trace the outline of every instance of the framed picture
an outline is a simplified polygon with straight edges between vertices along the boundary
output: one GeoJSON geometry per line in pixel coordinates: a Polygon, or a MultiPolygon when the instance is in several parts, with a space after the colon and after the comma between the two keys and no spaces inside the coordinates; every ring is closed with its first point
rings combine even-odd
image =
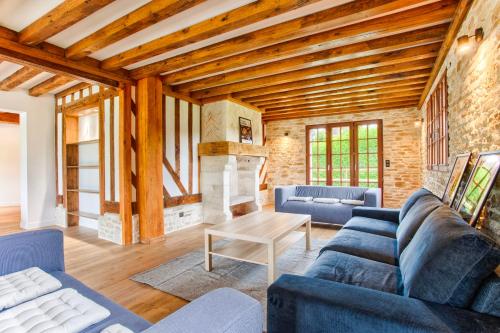
{"type": "Polygon", "coordinates": [[[252,144],[253,142],[252,131],[251,120],[241,117],[239,117],[240,137],[240,142],[243,143],[247,143],[252,144]]]}
{"type": "Polygon", "coordinates": [[[463,194],[461,198],[457,209],[460,214],[470,225],[475,226],[476,223],[482,208],[496,180],[500,165],[500,151],[493,152],[480,153],[476,163],[469,177],[463,194]]]}
{"type": "Polygon", "coordinates": [[[468,165],[470,159],[471,153],[466,153],[462,154],[458,154],[455,159],[445,190],[442,199],[443,203],[447,204],[453,208],[453,203],[458,193],[463,193],[463,188],[465,181],[462,181],[466,169],[468,165]]]}

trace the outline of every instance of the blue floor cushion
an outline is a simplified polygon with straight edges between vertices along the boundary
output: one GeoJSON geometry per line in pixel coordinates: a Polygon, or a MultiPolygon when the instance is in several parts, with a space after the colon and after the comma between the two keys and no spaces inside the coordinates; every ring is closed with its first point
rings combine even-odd
{"type": "Polygon", "coordinates": [[[372,234],[354,230],[342,229],[321,249],[320,253],[326,250],[332,250],[372,260],[392,265],[398,265],[397,254],[397,240],[393,238],[372,234]]]}
{"type": "Polygon", "coordinates": [[[393,222],[382,220],[370,218],[359,216],[355,216],[346,223],[343,228],[346,229],[355,230],[378,235],[394,238],[396,238],[396,232],[399,224],[393,222]]]}
{"type": "Polygon", "coordinates": [[[397,294],[402,294],[403,288],[399,267],[339,252],[327,250],[323,252],[305,274],[307,277],[323,279],[367,288],[397,294]]]}

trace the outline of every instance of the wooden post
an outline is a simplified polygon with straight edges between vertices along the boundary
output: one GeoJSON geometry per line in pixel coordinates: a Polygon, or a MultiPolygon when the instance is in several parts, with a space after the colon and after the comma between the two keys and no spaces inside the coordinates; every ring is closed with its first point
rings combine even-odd
{"type": "Polygon", "coordinates": [[[159,77],[149,77],[138,80],[137,85],[138,92],[137,107],[137,136],[136,140],[137,148],[137,197],[138,203],[140,238],[142,244],[164,239],[163,201],[162,150],[162,84],[159,77]]]}
{"type": "Polygon", "coordinates": [[[125,84],[120,87],[119,92],[120,109],[119,112],[119,165],[120,211],[120,215],[122,223],[122,245],[128,245],[132,244],[132,236],[133,232],[132,227],[132,182],[131,159],[131,84],[125,84]]]}

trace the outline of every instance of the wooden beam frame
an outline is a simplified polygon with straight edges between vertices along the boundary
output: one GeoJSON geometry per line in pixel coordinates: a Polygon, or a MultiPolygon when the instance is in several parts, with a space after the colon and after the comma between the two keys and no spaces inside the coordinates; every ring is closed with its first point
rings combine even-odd
{"type": "Polygon", "coordinates": [[[444,41],[438,53],[437,58],[426,86],[422,94],[418,104],[418,108],[420,109],[424,103],[435,81],[447,55],[453,44],[462,24],[468,13],[471,7],[475,0],[460,0],[456,10],[454,16],[453,20],[449,28],[444,41]]]}
{"type": "Polygon", "coordinates": [[[14,73],[0,82],[0,90],[11,90],[38,75],[43,72],[41,70],[27,66],[24,66],[18,70],[14,73]]]}
{"type": "Polygon", "coordinates": [[[75,79],[65,76],[60,75],[56,75],[40,83],[29,89],[29,95],[37,97],[45,94],[72,81],[75,79]]]}
{"type": "Polygon", "coordinates": [[[132,117],[131,106],[132,101],[131,90],[131,86],[127,84],[121,86],[119,90],[120,109],[119,112],[119,167],[120,208],[120,215],[122,223],[122,244],[127,245],[132,244],[133,237],[132,214],[132,172],[131,165],[132,161],[131,134],[131,121],[132,117]]]}

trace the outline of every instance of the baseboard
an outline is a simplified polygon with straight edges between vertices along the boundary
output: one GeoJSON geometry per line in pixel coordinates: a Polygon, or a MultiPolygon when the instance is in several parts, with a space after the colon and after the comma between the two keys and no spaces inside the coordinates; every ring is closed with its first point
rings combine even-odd
{"type": "Polygon", "coordinates": [[[23,226],[24,225],[21,226],[22,228],[27,230],[36,229],[47,227],[60,227],[55,219],[51,220],[39,221],[31,221],[25,225],[23,226]]]}
{"type": "Polygon", "coordinates": [[[0,202],[0,207],[20,207],[20,203],[18,202],[0,202]]]}

